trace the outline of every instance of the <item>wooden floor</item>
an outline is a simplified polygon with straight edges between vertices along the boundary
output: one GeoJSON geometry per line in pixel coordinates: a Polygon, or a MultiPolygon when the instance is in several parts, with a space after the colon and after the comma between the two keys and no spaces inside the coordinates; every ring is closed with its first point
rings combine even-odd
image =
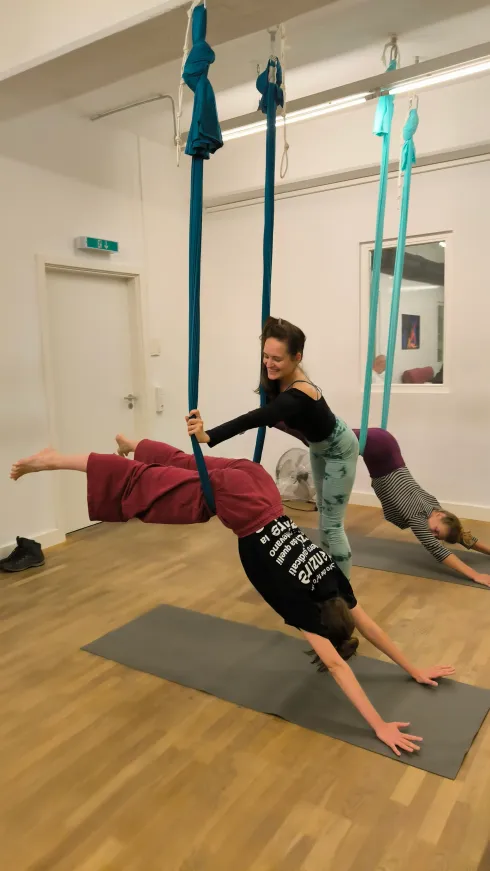
{"type": "MultiPolygon", "coordinates": [[[[97,526],[71,537],[67,544],[48,551],[46,568],[15,576],[1,575],[0,658],[0,868],[5,871],[402,871],[490,871],[490,717],[482,728],[456,781],[445,780],[377,755],[82,653],[79,647],[164,601],[268,628],[285,628],[249,585],[238,563],[235,538],[215,520],[200,527],[97,526]]],[[[490,687],[490,600],[485,592],[468,587],[354,568],[353,585],[365,609],[381,622],[414,660],[422,664],[454,663],[459,680],[490,687]]],[[[400,535],[382,522],[376,509],[351,507],[349,527],[366,534],[400,535]]],[[[316,526],[316,515],[298,514],[297,522],[316,526]]],[[[361,652],[377,657],[377,651],[363,642],[361,652]]],[[[486,525],[471,524],[483,536],[486,525]]]]}

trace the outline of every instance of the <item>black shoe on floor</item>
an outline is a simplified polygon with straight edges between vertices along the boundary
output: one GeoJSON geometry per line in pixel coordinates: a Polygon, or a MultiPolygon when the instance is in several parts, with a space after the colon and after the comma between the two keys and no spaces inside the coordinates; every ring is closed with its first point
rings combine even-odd
{"type": "Polygon", "coordinates": [[[0,570],[4,572],[20,572],[35,567],[40,567],[44,565],[45,561],[41,546],[38,542],[17,536],[17,546],[11,554],[6,558],[0,561],[0,570]]]}

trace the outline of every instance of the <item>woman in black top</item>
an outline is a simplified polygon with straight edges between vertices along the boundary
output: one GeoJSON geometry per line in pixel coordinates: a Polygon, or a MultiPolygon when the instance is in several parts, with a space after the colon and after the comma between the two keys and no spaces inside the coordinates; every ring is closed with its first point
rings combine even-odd
{"type": "Polygon", "coordinates": [[[317,494],[322,546],[334,559],[348,579],[350,574],[352,556],[344,525],[345,512],[354,483],[359,450],[357,438],[349,427],[331,411],[319,389],[307,379],[301,365],[306,336],[299,328],[286,321],[270,317],[265,324],[261,339],[262,351],[261,385],[267,397],[266,405],[216,427],[203,432],[198,411],[193,410],[189,419],[189,432],[211,448],[232,437],[250,429],[265,426],[270,427],[282,422],[301,433],[309,444],[312,470],[317,494]]]}

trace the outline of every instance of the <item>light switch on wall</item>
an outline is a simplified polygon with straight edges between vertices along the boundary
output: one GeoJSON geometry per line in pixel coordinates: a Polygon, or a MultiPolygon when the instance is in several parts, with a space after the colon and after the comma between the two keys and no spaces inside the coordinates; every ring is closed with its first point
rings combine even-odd
{"type": "Polygon", "coordinates": [[[163,413],[164,407],[164,392],[162,387],[155,386],[155,409],[157,413],[163,413]]]}
{"type": "Polygon", "coordinates": [[[154,357],[162,355],[161,354],[161,348],[160,341],[157,339],[151,339],[150,342],[150,356],[154,357]]]}

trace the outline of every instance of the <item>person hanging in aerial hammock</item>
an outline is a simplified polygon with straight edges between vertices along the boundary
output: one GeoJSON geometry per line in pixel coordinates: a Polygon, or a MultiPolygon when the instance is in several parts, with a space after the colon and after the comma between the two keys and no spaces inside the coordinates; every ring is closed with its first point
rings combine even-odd
{"type": "MultiPolygon", "coordinates": [[[[331,557],[308,539],[284,513],[279,492],[271,476],[259,465],[247,460],[206,457],[206,462],[219,520],[237,535],[239,555],[246,575],[264,600],[289,624],[301,630],[312,648],[310,653],[316,665],[329,672],[381,741],[399,755],[401,750],[409,752],[419,749],[421,738],[400,731],[411,724],[385,722],[369,701],[347,662],[357,649],[358,640],[353,634],[355,628],[420,684],[437,686],[437,679],[454,674],[454,668],[447,666],[419,669],[412,665],[389,637],[366,613],[357,602],[350,583],[331,557]]],[[[145,440],[138,442],[117,436],[119,456],[95,454],[67,456],[50,449],[14,463],[10,477],[15,480],[29,473],[51,470],[72,470],[86,473],[88,511],[92,521],[125,522],[134,518],[153,524],[190,524],[207,522],[211,515],[203,493],[194,457],[166,444],[145,440]],[[134,460],[127,459],[128,453],[134,453],[134,460]]]]}
{"type": "Polygon", "coordinates": [[[352,554],[344,526],[344,517],[355,478],[359,448],[357,439],[351,429],[331,411],[319,389],[307,377],[301,365],[306,337],[301,329],[285,320],[269,317],[264,324],[261,340],[262,357],[260,385],[265,392],[267,404],[216,427],[203,432],[199,411],[192,410],[188,419],[188,431],[211,448],[230,438],[251,429],[283,422],[302,433],[310,448],[311,463],[320,516],[321,543],[349,579],[352,554]]]}
{"type": "MultiPolygon", "coordinates": [[[[410,528],[419,541],[434,558],[452,570],[479,584],[490,586],[490,575],[479,573],[467,565],[440,542],[456,544],[490,555],[490,547],[480,542],[470,532],[464,531],[461,522],[457,516],[443,509],[435,497],[423,490],[415,480],[405,464],[398,442],[392,434],[380,428],[369,428],[363,458],[371,478],[372,486],[381,504],[385,519],[401,529],[410,528]]],[[[279,425],[280,429],[308,444],[301,433],[283,425],[279,425]]],[[[360,430],[353,429],[358,438],[360,430]]]]}

